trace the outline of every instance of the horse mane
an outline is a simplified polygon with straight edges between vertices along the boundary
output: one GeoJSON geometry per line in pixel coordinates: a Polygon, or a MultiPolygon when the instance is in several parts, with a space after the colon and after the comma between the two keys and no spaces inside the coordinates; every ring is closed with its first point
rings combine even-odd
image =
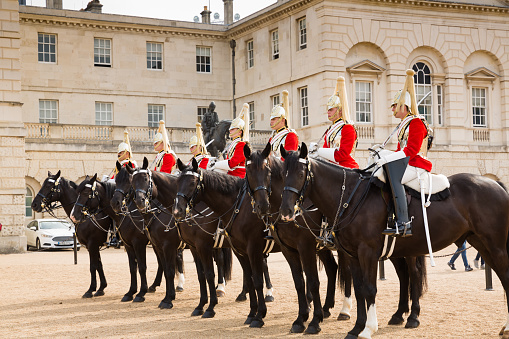
{"type": "Polygon", "coordinates": [[[116,185],[115,183],[105,182],[98,182],[104,186],[106,193],[106,197],[111,200],[115,191],[116,187],[116,185]]]}
{"type": "Polygon", "coordinates": [[[350,172],[357,173],[363,173],[363,171],[361,169],[349,168],[337,165],[325,160],[320,158],[315,158],[317,159],[311,159],[314,160],[314,161],[333,169],[344,169],[350,172]]]}
{"type": "Polygon", "coordinates": [[[202,170],[203,176],[203,181],[207,189],[211,189],[217,191],[222,194],[227,195],[231,195],[238,192],[244,184],[245,180],[238,177],[226,174],[209,171],[202,170]]]}
{"type": "Polygon", "coordinates": [[[128,181],[129,179],[129,175],[130,175],[125,168],[126,167],[122,167],[122,169],[116,174],[116,178],[122,182],[126,180],[128,181]]]}
{"type": "MultiPolygon", "coordinates": [[[[333,170],[345,169],[348,172],[361,174],[364,173],[362,169],[354,169],[340,166],[319,158],[314,159],[310,159],[308,160],[313,161],[330,169],[333,170]]],[[[288,156],[285,159],[286,168],[289,172],[296,171],[299,157],[298,151],[290,151],[288,156]]]]}
{"type": "MultiPolygon", "coordinates": [[[[284,179],[284,162],[277,157],[270,155],[267,159],[269,167],[271,168],[271,175],[278,179],[284,179]]],[[[262,155],[261,156],[262,150],[257,151],[252,153],[250,161],[251,160],[255,168],[262,168],[264,159],[262,155]]]]}

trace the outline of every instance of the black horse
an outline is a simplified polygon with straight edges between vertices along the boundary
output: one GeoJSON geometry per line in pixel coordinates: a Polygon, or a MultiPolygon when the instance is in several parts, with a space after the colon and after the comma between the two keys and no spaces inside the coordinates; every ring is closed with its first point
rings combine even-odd
{"type": "MultiPolygon", "coordinates": [[[[131,217],[122,216],[115,213],[112,208],[110,203],[115,189],[115,183],[101,182],[97,181],[97,173],[92,177],[86,177],[84,181],[76,188],[77,198],[70,216],[72,221],[80,221],[89,218],[95,219],[96,211],[107,214],[115,223],[119,234],[125,246],[128,255],[131,280],[130,289],[123,297],[121,301],[143,302],[145,299],[145,295],[149,290],[146,277],[146,247],[149,241],[143,229],[143,218],[134,207],[131,211],[131,217]],[[133,298],[134,294],[138,291],[137,284],[137,268],[140,275],[140,289],[137,295],[133,298]]],[[[156,251],[158,263],[158,277],[162,272],[161,261],[156,251]]],[[[166,291],[167,295],[171,291],[166,291]]]]}
{"type": "MultiPolygon", "coordinates": [[[[357,322],[346,338],[362,337],[369,338],[378,328],[375,305],[377,276],[377,264],[384,246],[384,238],[381,233],[387,224],[388,214],[387,207],[379,188],[371,184],[369,180],[362,180],[355,191],[356,186],[360,179],[361,171],[346,169],[307,158],[307,146],[303,143],[300,151],[287,153],[283,148],[281,152],[285,160],[285,187],[280,212],[284,220],[293,220],[297,201],[301,197],[309,197],[318,208],[333,220],[340,207],[337,206],[341,196],[352,197],[347,208],[341,207],[345,214],[333,225],[337,244],[346,252],[352,256],[351,264],[357,303],[357,322]]],[[[450,176],[450,197],[440,201],[434,201],[427,209],[430,239],[433,251],[442,249],[454,242],[468,240],[481,254],[487,263],[497,274],[504,288],[508,305],[509,277],[509,195],[497,182],[479,175],[461,173],[450,176]]],[[[420,199],[411,199],[408,209],[413,219],[412,236],[398,239],[392,254],[394,258],[424,255],[428,252],[421,203],[420,199]]],[[[506,323],[501,332],[504,338],[509,338],[509,327],[506,323]]]]}

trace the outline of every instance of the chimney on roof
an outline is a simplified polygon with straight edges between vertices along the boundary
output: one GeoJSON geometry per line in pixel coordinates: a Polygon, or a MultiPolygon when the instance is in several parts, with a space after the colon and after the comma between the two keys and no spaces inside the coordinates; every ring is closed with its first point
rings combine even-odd
{"type": "Polygon", "coordinates": [[[46,0],[46,7],[50,9],[63,9],[62,4],[62,0],[46,0]]]}
{"type": "Polygon", "coordinates": [[[229,25],[233,23],[233,0],[223,0],[224,4],[224,23],[225,25],[229,25]]]}
{"type": "Polygon", "coordinates": [[[209,11],[207,6],[204,6],[204,10],[200,13],[202,17],[202,23],[210,24],[210,17],[211,11],[209,11]]]}
{"type": "Polygon", "coordinates": [[[95,13],[102,13],[102,9],[103,5],[101,4],[99,0],[93,0],[88,3],[86,8],[82,10],[85,11],[95,13]]]}

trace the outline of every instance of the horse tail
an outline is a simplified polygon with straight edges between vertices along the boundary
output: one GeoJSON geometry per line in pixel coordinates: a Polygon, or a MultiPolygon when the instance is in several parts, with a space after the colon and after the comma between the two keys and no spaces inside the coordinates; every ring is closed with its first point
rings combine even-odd
{"type": "Polygon", "coordinates": [[[339,251],[338,252],[338,285],[340,289],[340,291],[344,293],[346,288],[347,284],[352,284],[352,279],[350,265],[350,261],[348,257],[343,253],[339,251]]]}
{"type": "Polygon", "coordinates": [[[233,257],[231,248],[222,248],[221,251],[223,252],[224,260],[224,277],[225,281],[229,281],[231,280],[232,268],[232,257],[233,257]]]}
{"type": "Polygon", "coordinates": [[[416,263],[417,277],[419,285],[416,285],[418,289],[418,294],[420,298],[425,292],[426,292],[428,287],[427,280],[427,274],[426,261],[425,256],[418,256],[420,257],[416,257],[416,263]]]}
{"type": "Polygon", "coordinates": [[[179,249],[178,251],[177,249],[177,259],[178,271],[183,274],[184,272],[185,274],[184,266],[183,253],[183,249],[179,249]]]}

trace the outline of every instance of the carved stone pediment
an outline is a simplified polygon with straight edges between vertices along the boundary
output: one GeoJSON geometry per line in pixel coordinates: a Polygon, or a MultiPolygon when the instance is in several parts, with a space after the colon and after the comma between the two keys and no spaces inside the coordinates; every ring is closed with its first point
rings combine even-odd
{"type": "Polygon", "coordinates": [[[366,59],[346,68],[346,70],[351,74],[350,78],[352,82],[355,75],[371,75],[377,78],[378,84],[380,83],[381,76],[385,69],[370,60],[366,59]]]}
{"type": "Polygon", "coordinates": [[[484,67],[480,67],[466,73],[465,76],[467,83],[467,87],[470,88],[471,84],[475,82],[476,83],[491,83],[493,89],[494,85],[494,81],[499,77],[499,75],[488,69],[484,67]]]}

